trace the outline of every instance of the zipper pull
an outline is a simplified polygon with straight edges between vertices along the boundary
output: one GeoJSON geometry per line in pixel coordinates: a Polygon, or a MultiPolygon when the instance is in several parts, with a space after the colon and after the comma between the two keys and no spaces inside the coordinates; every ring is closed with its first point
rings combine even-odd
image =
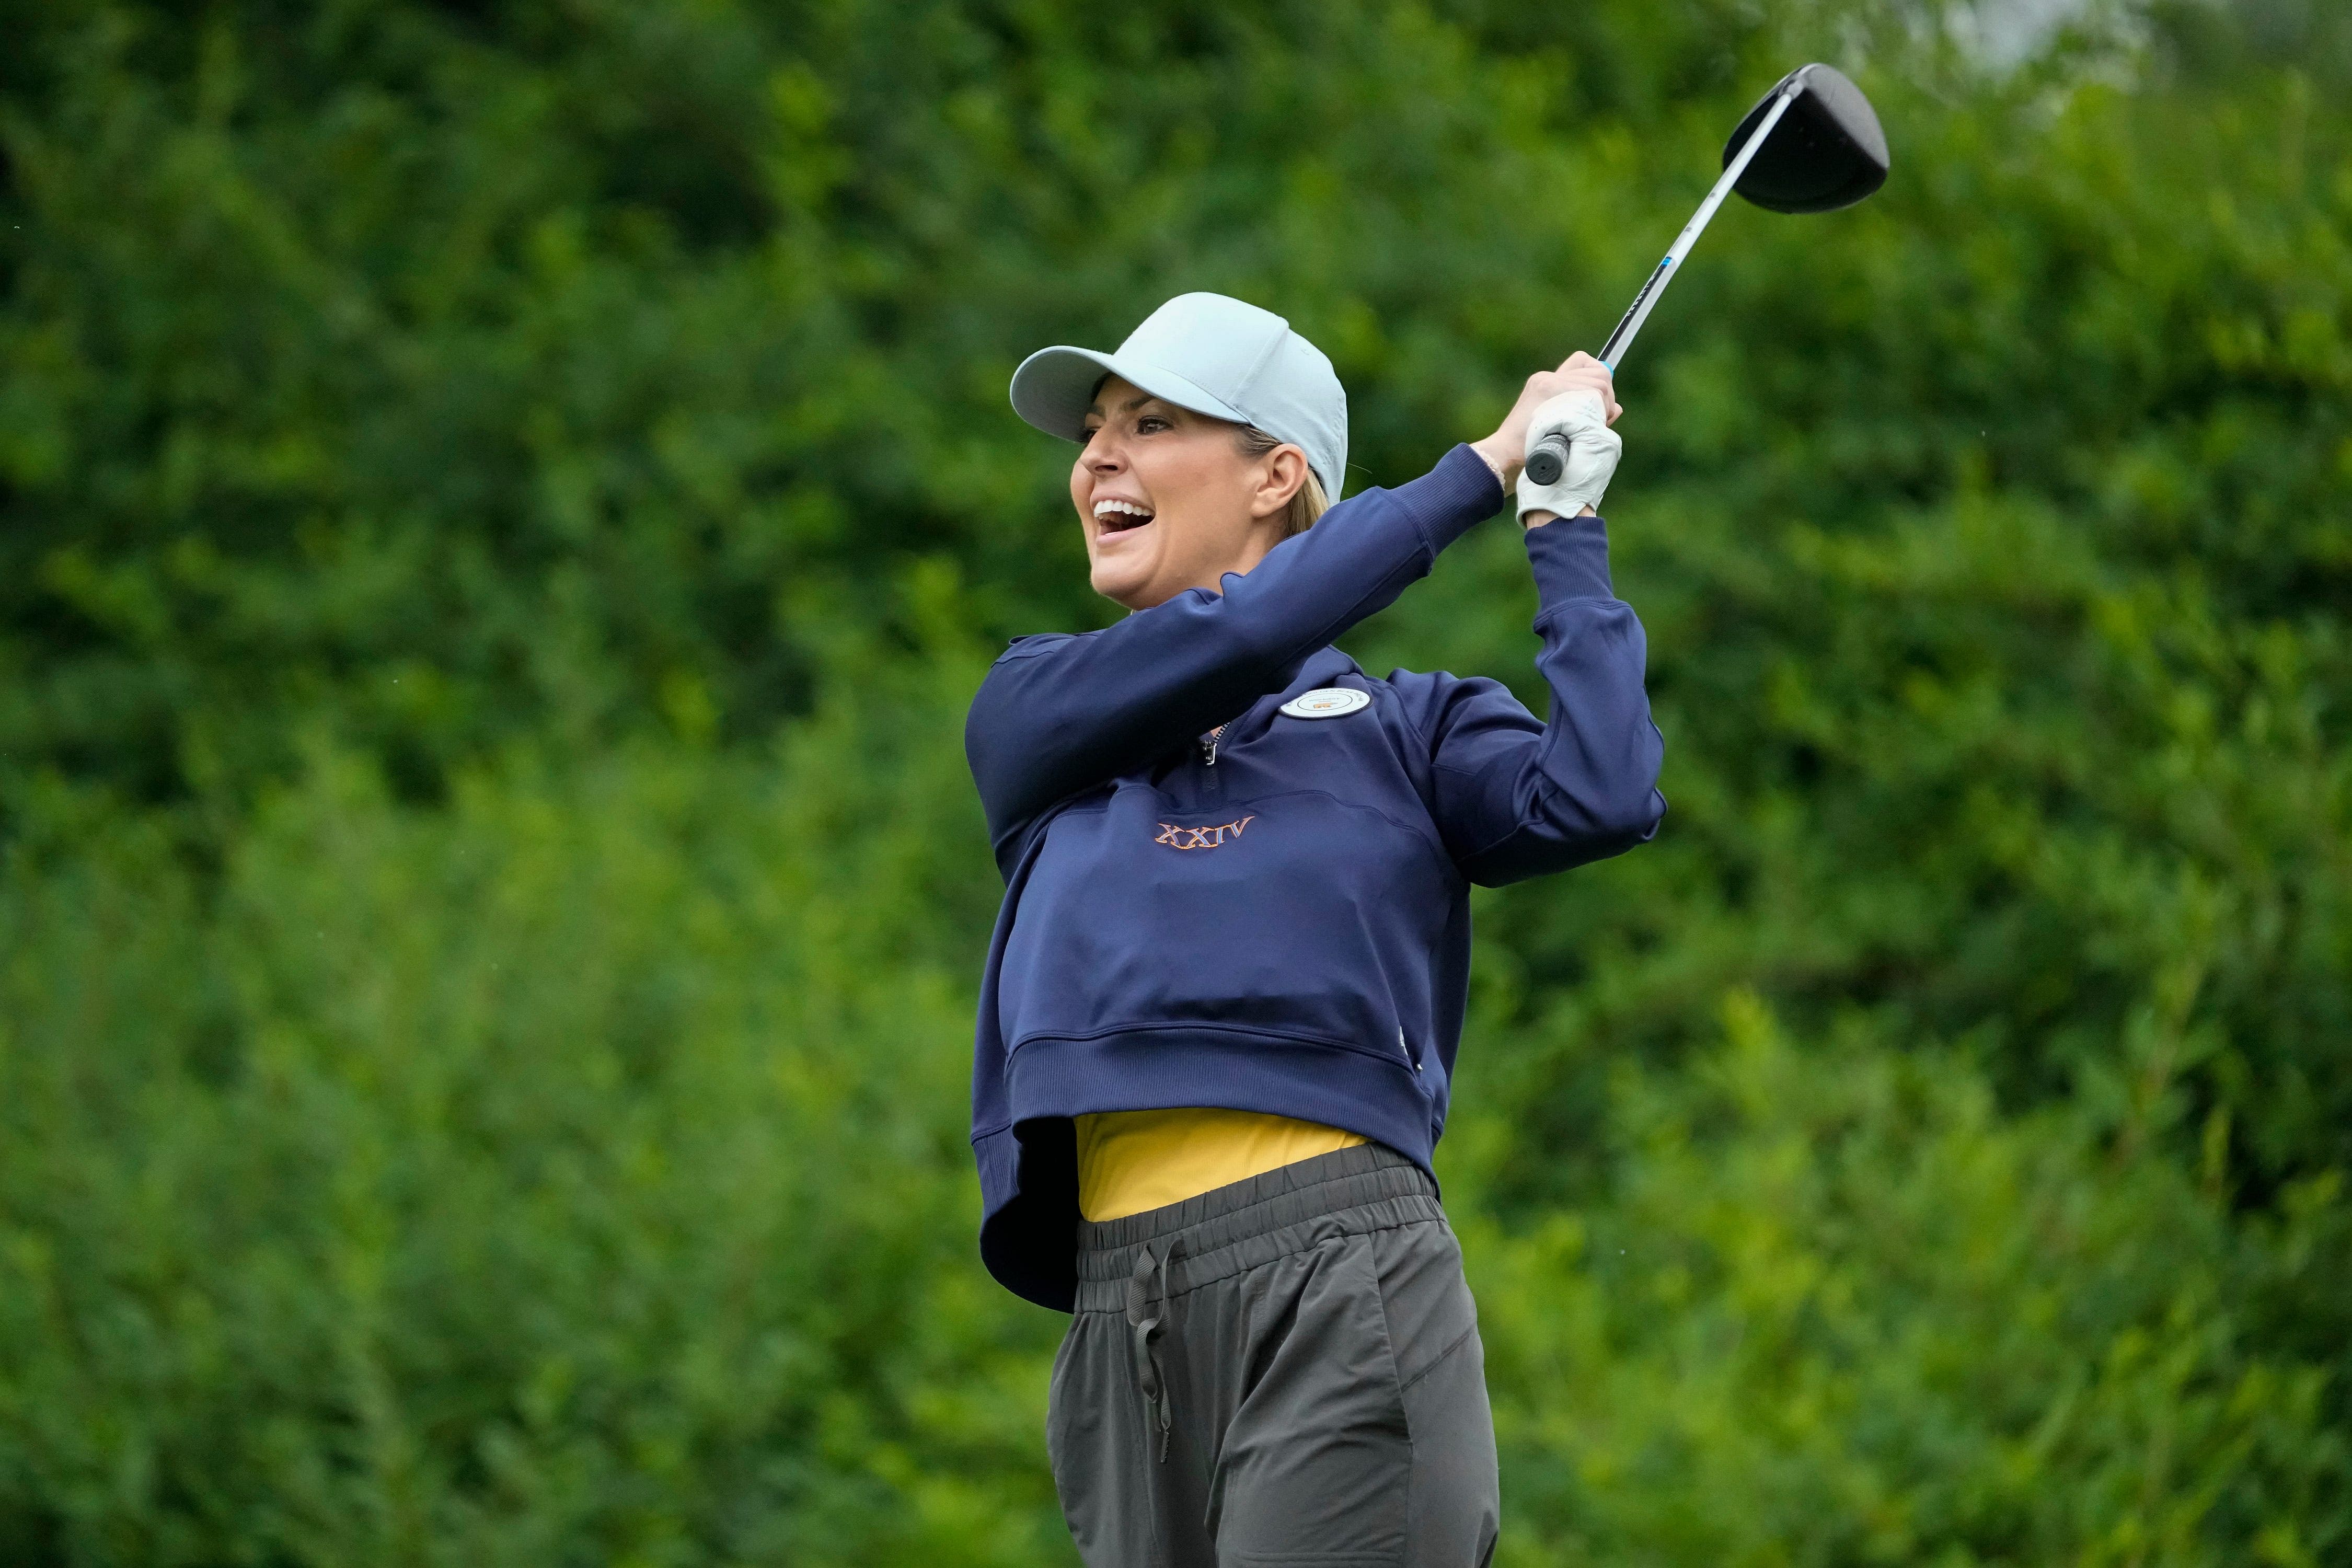
{"type": "Polygon", "coordinates": [[[1216,763],[1218,743],[1224,725],[1221,724],[1199,739],[1204,765],[1213,767],[1216,763]]]}

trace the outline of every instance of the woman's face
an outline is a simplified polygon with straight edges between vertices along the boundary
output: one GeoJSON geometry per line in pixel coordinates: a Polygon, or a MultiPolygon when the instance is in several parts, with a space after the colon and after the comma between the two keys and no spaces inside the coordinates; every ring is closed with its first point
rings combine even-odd
{"type": "Polygon", "coordinates": [[[1081,521],[1096,591],[1133,611],[1151,607],[1192,586],[1217,593],[1224,572],[1248,572],[1278,541],[1284,512],[1307,474],[1303,451],[1287,444],[1255,458],[1244,454],[1232,424],[1174,406],[1110,375],[1100,385],[1086,419],[1087,438],[1072,470],[1071,494],[1081,521]]]}

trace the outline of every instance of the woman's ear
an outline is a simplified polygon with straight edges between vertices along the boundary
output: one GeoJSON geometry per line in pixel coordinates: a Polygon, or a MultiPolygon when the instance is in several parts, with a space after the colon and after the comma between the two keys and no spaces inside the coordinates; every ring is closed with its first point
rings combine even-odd
{"type": "Polygon", "coordinates": [[[1251,512],[1254,519],[1264,520],[1284,511],[1305,483],[1308,467],[1302,448],[1285,443],[1259,458],[1263,476],[1252,499],[1251,512]]]}

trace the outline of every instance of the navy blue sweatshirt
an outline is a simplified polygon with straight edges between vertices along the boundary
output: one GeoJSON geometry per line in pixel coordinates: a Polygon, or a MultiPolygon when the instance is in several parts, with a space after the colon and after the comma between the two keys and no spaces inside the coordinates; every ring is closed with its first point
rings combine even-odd
{"type": "Polygon", "coordinates": [[[1504,884],[1615,854],[1653,836],[1665,806],[1655,787],[1663,747],[1643,692],[1644,636],[1632,608],[1613,597],[1601,520],[1562,518],[1528,533],[1551,721],[1541,724],[1497,681],[1401,671],[1372,679],[1329,643],[1427,573],[1439,552],[1502,505],[1496,477],[1465,445],[1417,481],[1349,497],[1215,594],[1193,588],[1096,633],[1020,637],[992,668],[971,707],[965,743],[1007,889],[990,946],[978,1014],[971,1136],[983,1189],[982,1258],[1001,1283],[1040,1305],[1072,1308],[1077,1208],[1071,1117],[1091,1111],[1213,1106],[1279,1114],[1350,1130],[1428,1166],[1444,1121],[1469,979],[1468,886],[1504,884]],[[1286,715],[1284,702],[1328,687],[1365,694],[1368,703],[1333,717],[1286,715]]]}

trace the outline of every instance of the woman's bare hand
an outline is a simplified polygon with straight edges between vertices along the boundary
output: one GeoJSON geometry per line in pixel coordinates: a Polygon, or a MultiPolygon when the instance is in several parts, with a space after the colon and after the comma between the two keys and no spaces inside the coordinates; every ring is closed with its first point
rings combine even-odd
{"type": "Polygon", "coordinates": [[[1495,432],[1472,446],[1499,476],[1507,491],[1515,484],[1524,459],[1528,422],[1535,410],[1554,396],[1578,389],[1592,390],[1601,396],[1608,423],[1613,426],[1622,412],[1613,395],[1613,380],[1608,366],[1582,351],[1571,354],[1556,370],[1538,373],[1528,377],[1515,405],[1495,432]]]}

